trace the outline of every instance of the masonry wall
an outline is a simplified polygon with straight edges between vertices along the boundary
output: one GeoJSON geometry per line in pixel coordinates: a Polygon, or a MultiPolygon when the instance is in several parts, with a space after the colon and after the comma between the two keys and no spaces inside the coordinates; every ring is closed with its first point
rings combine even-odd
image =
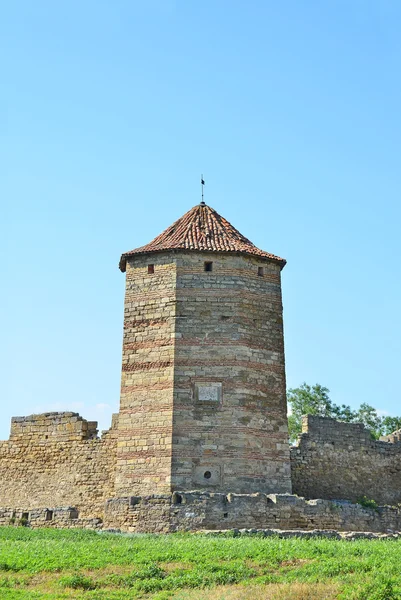
{"type": "Polygon", "coordinates": [[[280,268],[277,264],[264,259],[232,254],[188,252],[176,254],[177,273],[175,346],[174,361],[174,405],[172,483],[172,489],[205,489],[232,492],[291,492],[285,385],[285,373],[280,268]],[[212,271],[205,271],[205,262],[212,262],[212,271]]]}
{"type": "Polygon", "coordinates": [[[308,416],[303,418],[303,431],[297,445],[291,449],[291,465],[293,493],[310,498],[323,498],[328,499],[343,498],[355,501],[364,495],[380,504],[397,504],[401,502],[401,443],[399,435],[388,436],[387,441],[378,441],[371,438],[369,431],[360,424],[341,423],[332,419],[312,416],[308,416]]]}
{"type": "Polygon", "coordinates": [[[118,433],[117,464],[115,487],[117,495],[161,492],[170,490],[171,483],[174,342],[175,322],[175,294],[176,268],[174,256],[166,254],[132,258],[127,263],[125,300],[121,392],[118,433]],[[154,273],[148,273],[149,264],[154,265],[154,273]]]}
{"type": "Polygon", "coordinates": [[[81,518],[103,518],[104,502],[114,494],[116,435],[117,416],[113,417],[113,427],[100,438],[96,437],[97,431],[95,422],[88,422],[77,414],[65,412],[66,413],[49,413],[24,417],[16,417],[12,419],[10,440],[0,442],[0,506],[9,507],[11,511],[59,506],[75,506],[81,518]]]}
{"type": "Polygon", "coordinates": [[[129,497],[110,500],[106,505],[104,526],[139,533],[144,532],[165,533],[173,531],[242,529],[264,530],[269,529],[291,529],[384,532],[401,531],[401,512],[400,508],[380,507],[376,510],[363,508],[359,505],[344,501],[313,500],[309,501],[292,495],[264,494],[227,494],[202,492],[176,492],[172,495],[153,495],[146,497],[129,497]]]}
{"type": "Polygon", "coordinates": [[[121,396],[117,454],[116,495],[162,493],[179,488],[236,491],[291,492],[287,427],[280,266],[265,259],[233,254],[190,252],[167,252],[130,257],[127,264],[121,396]],[[205,262],[213,262],[212,271],[205,271],[205,262]]]}

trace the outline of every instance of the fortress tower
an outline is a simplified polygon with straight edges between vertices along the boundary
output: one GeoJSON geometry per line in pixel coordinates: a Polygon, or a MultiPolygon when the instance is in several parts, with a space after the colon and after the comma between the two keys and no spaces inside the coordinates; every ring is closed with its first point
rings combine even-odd
{"type": "Polygon", "coordinates": [[[289,446],[288,441],[281,289],[280,273],[286,261],[259,249],[214,210],[201,202],[147,245],[123,254],[120,261],[120,270],[126,273],[121,399],[119,416],[115,492],[117,496],[163,493],[179,490],[204,489],[210,491],[283,493],[291,491],[289,446]]]}

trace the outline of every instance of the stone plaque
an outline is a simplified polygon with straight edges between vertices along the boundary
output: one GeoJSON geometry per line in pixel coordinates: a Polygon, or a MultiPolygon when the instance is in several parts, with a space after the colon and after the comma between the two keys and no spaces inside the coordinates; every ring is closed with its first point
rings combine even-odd
{"type": "Polygon", "coordinates": [[[195,383],[195,397],[198,402],[217,403],[221,402],[221,397],[222,383],[195,383]]]}
{"type": "Polygon", "coordinates": [[[218,401],[219,397],[219,390],[217,387],[211,386],[199,386],[198,391],[198,397],[199,401],[218,401]]]}

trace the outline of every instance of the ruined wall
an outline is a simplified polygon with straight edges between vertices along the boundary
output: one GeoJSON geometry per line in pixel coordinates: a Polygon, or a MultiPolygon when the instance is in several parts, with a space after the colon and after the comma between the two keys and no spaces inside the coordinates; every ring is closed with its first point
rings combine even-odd
{"type": "Polygon", "coordinates": [[[355,501],[364,495],[380,504],[396,504],[401,502],[401,443],[399,436],[395,435],[386,437],[390,441],[378,441],[371,438],[369,431],[364,428],[362,424],[351,424],[338,422],[333,419],[311,416],[303,418],[303,430],[297,445],[291,449],[291,464],[293,492],[308,498],[324,498],[328,499],[343,498],[355,501]]]}
{"type": "Polygon", "coordinates": [[[177,254],[176,307],[172,484],[173,489],[205,489],[232,492],[291,492],[285,385],[285,373],[280,270],[277,264],[261,258],[233,254],[188,252],[177,254]],[[212,263],[211,271],[205,271],[205,263],[212,263]]]}
{"type": "Polygon", "coordinates": [[[323,532],[326,536],[328,531],[392,533],[401,530],[401,508],[386,506],[370,509],[345,501],[309,500],[292,495],[262,494],[229,494],[205,492],[180,492],[171,494],[115,498],[106,501],[104,518],[82,518],[75,507],[53,507],[30,509],[26,507],[22,510],[0,508],[0,525],[25,525],[35,528],[83,528],[117,530],[139,533],[165,533],[178,531],[225,530],[244,530],[269,534],[277,533],[281,530],[323,532]]]}
{"type": "Polygon", "coordinates": [[[64,412],[18,417],[12,419],[10,440],[0,442],[0,506],[20,510],[59,506],[75,506],[82,518],[103,518],[104,502],[114,494],[116,435],[117,416],[113,417],[113,427],[100,439],[96,437],[96,422],[88,422],[76,413],[64,412]]]}
{"type": "Polygon", "coordinates": [[[37,508],[29,509],[29,507],[14,509],[16,508],[0,508],[0,526],[28,526],[31,528],[72,528],[101,529],[103,525],[103,518],[98,517],[88,518],[81,518],[79,511],[76,507],[65,506],[63,507],[54,507],[50,504],[51,508],[37,508]]]}
{"type": "Polygon", "coordinates": [[[104,526],[138,533],[145,532],[164,533],[175,531],[238,529],[286,529],[356,531],[384,532],[401,530],[401,509],[389,507],[380,507],[376,510],[363,508],[359,505],[344,501],[313,500],[309,501],[292,495],[238,494],[227,494],[203,492],[176,492],[172,495],[154,495],[146,497],[129,497],[110,500],[106,505],[104,526]]]}

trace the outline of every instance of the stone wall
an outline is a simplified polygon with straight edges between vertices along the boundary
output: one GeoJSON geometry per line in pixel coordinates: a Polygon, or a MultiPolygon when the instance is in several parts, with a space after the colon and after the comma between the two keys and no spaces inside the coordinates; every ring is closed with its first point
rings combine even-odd
{"type": "Polygon", "coordinates": [[[170,491],[171,485],[174,342],[175,322],[175,296],[176,268],[174,257],[167,254],[144,257],[140,256],[128,261],[126,271],[121,392],[118,433],[117,464],[115,487],[117,495],[170,491]],[[150,265],[154,265],[154,272],[148,273],[150,265]]]}
{"type": "Polygon", "coordinates": [[[360,424],[342,423],[332,419],[308,415],[303,418],[303,430],[296,446],[291,449],[291,464],[293,491],[297,494],[309,498],[321,498],[328,499],[343,498],[355,501],[364,496],[375,500],[380,504],[396,504],[401,502],[401,436],[394,434],[379,441],[373,439],[368,431],[360,424]]]}
{"type": "Polygon", "coordinates": [[[0,442],[0,506],[8,506],[12,510],[23,511],[55,506],[75,506],[82,518],[103,518],[105,500],[114,495],[116,433],[117,415],[113,419],[112,428],[103,434],[102,438],[97,438],[97,423],[88,422],[76,413],[64,412],[12,418],[10,440],[0,442]]]}
{"type": "Polygon", "coordinates": [[[401,509],[389,507],[380,507],[376,510],[363,508],[362,506],[345,501],[309,500],[292,495],[238,494],[227,494],[203,492],[174,492],[173,495],[155,495],[144,497],[131,497],[112,499],[106,503],[104,526],[139,533],[144,532],[165,533],[171,531],[211,530],[251,528],[256,529],[284,529],[356,531],[384,532],[401,530],[401,509]]]}
{"type": "Polygon", "coordinates": [[[51,509],[47,508],[22,509],[8,508],[0,508],[0,526],[28,526],[32,528],[75,528],[98,529],[102,528],[103,521],[100,517],[90,518],[80,518],[79,510],[75,507],[52,507],[51,509]]]}
{"type": "Polygon", "coordinates": [[[174,369],[174,411],[172,477],[173,489],[203,489],[241,493],[257,491],[268,493],[291,492],[285,385],[285,371],[280,266],[276,263],[261,258],[220,253],[194,253],[177,253],[176,314],[174,369]],[[205,263],[212,263],[212,270],[205,273],[205,263]]]}

